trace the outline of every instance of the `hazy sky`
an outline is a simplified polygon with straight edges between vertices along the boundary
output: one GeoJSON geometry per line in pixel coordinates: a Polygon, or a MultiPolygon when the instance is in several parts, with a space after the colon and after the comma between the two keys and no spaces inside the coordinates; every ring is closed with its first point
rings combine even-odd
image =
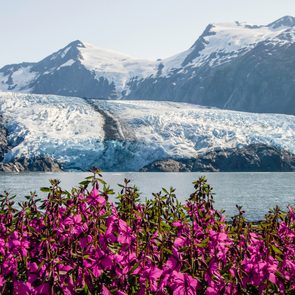
{"type": "Polygon", "coordinates": [[[159,0],[7,0],[0,0],[0,28],[1,36],[0,67],[6,64],[27,61],[37,61],[77,39],[91,43],[99,47],[114,49],[135,56],[154,59],[167,57],[189,48],[205,28],[208,23],[238,20],[256,24],[267,24],[285,15],[295,15],[295,4],[294,0],[159,0]]]}

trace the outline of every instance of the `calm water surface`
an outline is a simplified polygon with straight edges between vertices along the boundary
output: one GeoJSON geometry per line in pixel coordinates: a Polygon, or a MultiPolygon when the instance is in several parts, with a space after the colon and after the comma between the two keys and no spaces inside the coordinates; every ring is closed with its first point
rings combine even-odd
{"type": "MultiPolygon", "coordinates": [[[[247,218],[253,220],[261,219],[268,210],[268,209],[277,205],[283,208],[290,204],[295,204],[295,173],[103,173],[103,177],[115,191],[119,190],[117,183],[122,183],[124,178],[128,178],[139,188],[142,193],[142,200],[151,196],[152,192],[159,192],[162,187],[168,188],[172,185],[175,189],[179,200],[184,201],[193,191],[192,181],[202,175],[206,175],[209,183],[213,186],[215,194],[215,205],[217,209],[225,209],[228,217],[236,213],[235,204],[242,205],[246,212],[247,218]]],[[[38,191],[41,186],[49,186],[49,179],[55,178],[60,179],[63,188],[68,189],[75,186],[87,176],[92,175],[88,173],[66,172],[64,173],[46,173],[0,174],[0,192],[6,191],[17,195],[17,201],[24,200],[23,196],[29,194],[30,191],[38,191]]],[[[40,196],[45,197],[43,193],[39,192],[40,196]]]]}

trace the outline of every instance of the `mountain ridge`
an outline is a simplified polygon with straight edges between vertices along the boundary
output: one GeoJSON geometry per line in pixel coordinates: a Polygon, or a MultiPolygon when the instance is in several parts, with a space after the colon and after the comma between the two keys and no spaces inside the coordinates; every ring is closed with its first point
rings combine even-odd
{"type": "Polygon", "coordinates": [[[154,61],[132,57],[115,51],[98,48],[88,43],[76,40],[36,63],[26,63],[7,65],[0,69],[0,91],[12,91],[42,94],[51,94],[92,98],[115,99],[138,99],[165,100],[185,102],[243,111],[258,112],[275,112],[291,114],[295,114],[295,86],[293,82],[295,74],[295,17],[286,16],[266,25],[251,25],[240,22],[209,24],[201,35],[190,48],[171,57],[154,61]]]}

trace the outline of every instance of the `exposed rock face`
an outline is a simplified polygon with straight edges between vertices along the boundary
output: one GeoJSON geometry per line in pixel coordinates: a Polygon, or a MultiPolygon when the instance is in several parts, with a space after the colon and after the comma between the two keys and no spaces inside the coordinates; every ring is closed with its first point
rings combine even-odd
{"type": "Polygon", "coordinates": [[[36,171],[49,172],[58,172],[62,171],[60,165],[50,158],[48,157],[35,157],[37,158],[32,158],[28,159],[26,158],[16,159],[15,161],[7,163],[0,163],[0,171],[7,172],[18,172],[31,171],[38,172],[36,171]]]}
{"type": "Polygon", "coordinates": [[[269,147],[262,144],[257,145],[252,145],[242,148],[222,150],[222,149],[210,153],[208,153],[195,160],[192,171],[202,171],[204,168],[210,171],[295,171],[295,155],[286,151],[281,150],[274,147],[269,147]]]}
{"type": "Polygon", "coordinates": [[[8,148],[7,135],[7,131],[4,126],[3,123],[3,119],[0,113],[0,163],[3,160],[5,152],[6,152],[8,148]]]}
{"type": "Polygon", "coordinates": [[[183,163],[180,161],[175,160],[171,159],[166,159],[168,160],[162,160],[156,161],[149,165],[148,165],[141,169],[141,172],[189,172],[190,170],[188,167],[187,163],[183,163]]]}
{"type": "Polygon", "coordinates": [[[24,158],[19,160],[19,161],[25,168],[25,170],[32,171],[36,171],[53,172],[57,172],[61,171],[61,168],[59,164],[57,163],[52,159],[48,157],[35,157],[37,158],[32,158],[28,159],[24,158]]]}
{"type": "Polygon", "coordinates": [[[18,162],[14,162],[12,163],[0,163],[0,172],[24,172],[25,170],[25,168],[18,162]]]}
{"type": "Polygon", "coordinates": [[[197,158],[193,159],[180,159],[174,160],[168,159],[160,161],[156,161],[142,168],[141,171],[162,172],[181,172],[190,171],[195,172],[199,171],[204,172],[215,172],[219,171],[228,172],[249,172],[253,171],[260,172],[265,172],[269,171],[274,172],[282,172],[295,171],[295,155],[286,151],[278,149],[274,147],[270,147],[262,144],[250,145],[245,147],[230,149],[218,149],[201,155],[197,158]]]}

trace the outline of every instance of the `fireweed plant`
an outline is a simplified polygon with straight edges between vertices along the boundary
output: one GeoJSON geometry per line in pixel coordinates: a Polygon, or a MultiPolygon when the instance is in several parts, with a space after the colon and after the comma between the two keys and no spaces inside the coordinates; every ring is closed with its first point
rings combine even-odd
{"type": "Polygon", "coordinates": [[[255,223],[246,221],[242,208],[237,206],[238,212],[228,223],[222,213],[214,209],[212,188],[203,176],[194,182],[194,191],[185,204],[178,203],[173,188],[154,194],[154,198],[143,203],[139,202],[140,192],[125,179],[116,203],[109,201],[108,196],[114,193],[102,179],[99,170],[93,170],[93,176],[88,177],[70,192],[61,189],[58,180],[51,180],[50,188],[42,188],[41,191],[48,193],[47,199],[40,202],[33,193],[15,208],[13,198],[6,193],[0,197],[0,294],[119,294],[169,294],[180,295],[207,294],[295,294],[295,219],[294,208],[289,207],[287,212],[282,212],[279,208],[269,211],[264,220],[255,223]]]}

